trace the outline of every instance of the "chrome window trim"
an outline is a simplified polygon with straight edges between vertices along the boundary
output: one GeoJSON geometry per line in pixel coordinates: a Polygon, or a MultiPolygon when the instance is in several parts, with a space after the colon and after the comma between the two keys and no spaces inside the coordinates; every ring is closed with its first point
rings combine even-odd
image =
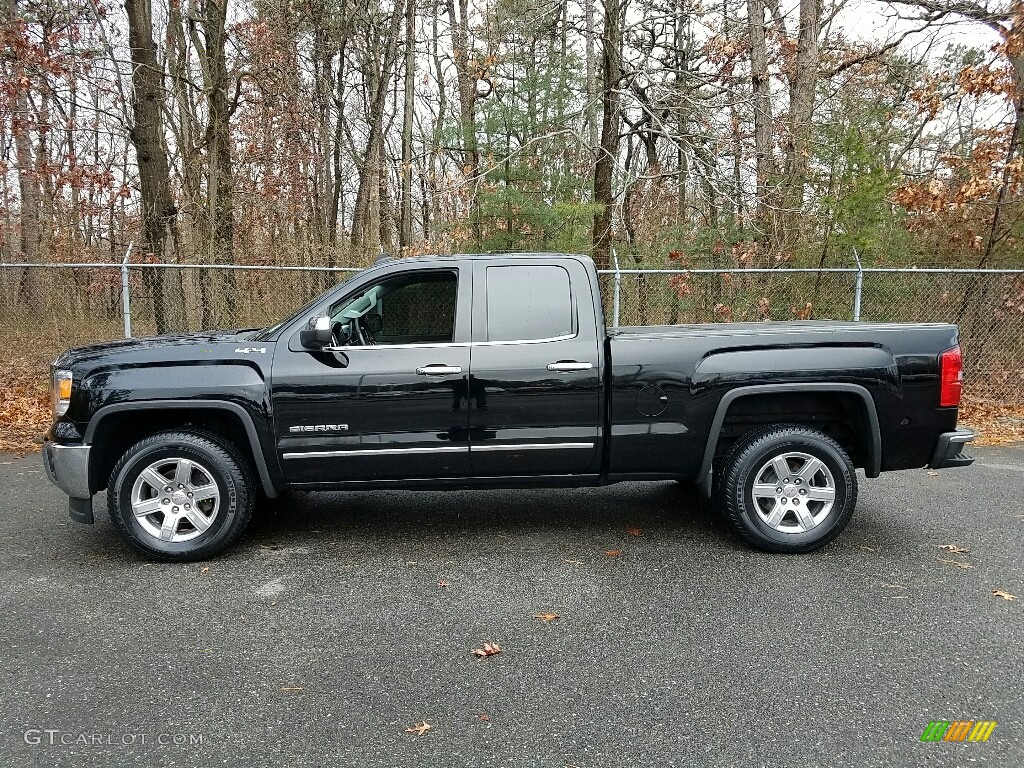
{"type": "Polygon", "coordinates": [[[578,337],[578,332],[573,334],[537,339],[513,340],[489,341],[473,342],[474,347],[475,346],[521,345],[524,344],[534,344],[570,340],[578,337]]]}
{"type": "Polygon", "coordinates": [[[569,340],[577,338],[578,334],[568,335],[541,339],[525,340],[497,341],[426,343],[420,344],[397,344],[393,345],[383,344],[364,346],[360,345],[349,347],[323,347],[321,351],[347,353],[358,350],[405,349],[459,348],[481,346],[518,345],[535,344],[569,340]]]}
{"type": "Polygon", "coordinates": [[[458,348],[471,346],[471,342],[440,342],[436,343],[419,343],[397,344],[392,345],[388,344],[381,344],[364,346],[360,345],[350,347],[346,346],[338,347],[323,347],[322,350],[328,352],[347,353],[358,350],[406,349],[458,348]]]}

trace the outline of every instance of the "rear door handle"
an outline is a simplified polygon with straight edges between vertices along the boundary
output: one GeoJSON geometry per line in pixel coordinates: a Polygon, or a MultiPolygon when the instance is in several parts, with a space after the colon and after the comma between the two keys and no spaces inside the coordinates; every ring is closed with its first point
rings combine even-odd
{"type": "Polygon", "coordinates": [[[431,376],[457,374],[461,374],[463,369],[459,366],[451,366],[440,364],[432,364],[425,366],[416,368],[416,374],[427,376],[431,376]]]}
{"type": "Polygon", "coordinates": [[[562,361],[547,364],[547,370],[554,372],[565,372],[569,373],[593,369],[593,364],[588,362],[562,361]]]}

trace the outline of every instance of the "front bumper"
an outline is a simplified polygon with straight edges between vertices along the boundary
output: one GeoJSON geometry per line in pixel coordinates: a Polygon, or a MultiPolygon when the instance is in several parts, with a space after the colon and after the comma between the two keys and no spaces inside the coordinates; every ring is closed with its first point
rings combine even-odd
{"type": "Polygon", "coordinates": [[[93,520],[92,509],[92,494],[89,485],[89,458],[91,447],[87,445],[64,445],[48,441],[43,446],[43,459],[44,467],[51,482],[69,496],[69,512],[71,517],[80,522],[92,524],[93,520]]]}
{"type": "Polygon", "coordinates": [[[962,453],[964,446],[975,439],[975,435],[973,431],[963,428],[958,428],[953,432],[942,433],[939,438],[931,460],[928,465],[929,468],[936,469],[953,467],[968,466],[974,462],[974,458],[962,453]]]}

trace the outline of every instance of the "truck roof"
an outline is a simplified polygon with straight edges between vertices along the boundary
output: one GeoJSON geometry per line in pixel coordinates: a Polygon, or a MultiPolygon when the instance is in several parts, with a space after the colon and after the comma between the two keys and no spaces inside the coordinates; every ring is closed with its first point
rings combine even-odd
{"type": "Polygon", "coordinates": [[[411,262],[425,262],[462,260],[489,259],[499,258],[506,259],[568,258],[580,261],[593,263],[592,257],[582,254],[555,252],[484,252],[482,253],[450,254],[429,254],[407,257],[397,257],[385,256],[377,260],[375,265],[396,262],[406,263],[411,262]]]}

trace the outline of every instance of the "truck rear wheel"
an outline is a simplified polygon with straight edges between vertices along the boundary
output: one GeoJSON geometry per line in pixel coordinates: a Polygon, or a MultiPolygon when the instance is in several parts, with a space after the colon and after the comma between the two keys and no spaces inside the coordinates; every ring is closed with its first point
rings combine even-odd
{"type": "Polygon", "coordinates": [[[850,521],[856,504],[857,482],[854,466],[844,449],[830,437],[818,431],[804,427],[782,425],[751,433],[737,442],[725,459],[721,484],[721,497],[726,518],[735,531],[750,544],[765,551],[791,553],[807,552],[820,548],[838,536],[850,521]]]}
{"type": "Polygon", "coordinates": [[[108,487],[108,508],[113,524],[128,543],[150,557],[171,561],[194,561],[212,557],[238,540],[251,520],[254,501],[254,493],[247,462],[231,444],[210,434],[189,432],[162,432],[143,439],[127,450],[112,471],[108,487]]]}

